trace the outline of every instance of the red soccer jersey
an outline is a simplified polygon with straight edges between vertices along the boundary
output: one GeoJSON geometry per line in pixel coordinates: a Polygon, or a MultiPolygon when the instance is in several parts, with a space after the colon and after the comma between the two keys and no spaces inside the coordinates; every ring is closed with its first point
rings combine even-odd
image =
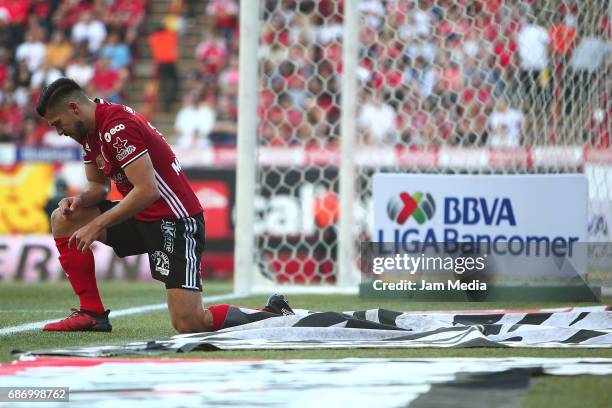
{"type": "Polygon", "coordinates": [[[179,219],[194,215],[203,211],[198,199],[191,188],[185,175],[174,153],[159,131],[152,126],[143,116],[126,106],[96,99],[97,106],[95,114],[96,130],[94,134],[89,134],[83,144],[85,164],[94,163],[103,173],[105,177],[113,180],[116,184],[118,191],[125,197],[133,188],[123,170],[135,160],[148,153],[153,164],[157,184],[161,195],[159,199],[134,217],[143,221],[152,221],[164,218],[175,218],[179,219]]]}

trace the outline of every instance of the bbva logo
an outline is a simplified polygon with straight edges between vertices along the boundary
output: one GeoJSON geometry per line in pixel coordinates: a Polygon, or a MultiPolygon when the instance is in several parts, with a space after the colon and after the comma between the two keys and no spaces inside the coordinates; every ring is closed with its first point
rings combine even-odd
{"type": "Polygon", "coordinates": [[[428,193],[417,192],[412,195],[405,192],[402,192],[390,198],[387,205],[387,213],[390,219],[400,225],[402,225],[412,216],[416,222],[420,225],[431,219],[435,212],[436,206],[433,197],[428,193]]]}

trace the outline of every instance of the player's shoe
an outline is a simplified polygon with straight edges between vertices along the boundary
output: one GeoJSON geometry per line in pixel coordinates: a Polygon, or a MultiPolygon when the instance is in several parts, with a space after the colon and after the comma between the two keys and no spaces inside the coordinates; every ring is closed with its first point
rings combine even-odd
{"type": "Polygon", "coordinates": [[[283,295],[278,294],[274,293],[268,298],[266,306],[262,309],[268,312],[281,315],[293,315],[295,314],[285,299],[283,295]]]}
{"type": "Polygon", "coordinates": [[[108,316],[111,310],[106,310],[105,312],[98,314],[84,310],[79,310],[71,307],[72,314],[64,319],[57,322],[49,323],[43,327],[43,331],[84,331],[107,332],[111,332],[112,328],[108,316]]]}

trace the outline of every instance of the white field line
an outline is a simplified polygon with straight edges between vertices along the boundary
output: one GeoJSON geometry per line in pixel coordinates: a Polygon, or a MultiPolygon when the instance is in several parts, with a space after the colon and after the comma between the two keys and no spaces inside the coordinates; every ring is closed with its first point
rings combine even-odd
{"type": "Polygon", "coordinates": [[[4,310],[0,310],[0,313],[8,313],[6,314],[15,313],[30,313],[34,312],[41,313],[52,313],[65,312],[65,310],[61,309],[6,309],[4,310]]]}
{"type": "MultiPolygon", "coordinates": [[[[164,303],[160,303],[158,304],[154,304],[128,308],[112,311],[111,310],[110,317],[113,318],[146,313],[166,309],[168,304],[164,303]]],[[[41,329],[48,323],[59,320],[56,317],[55,319],[40,321],[2,328],[0,328],[0,336],[12,335],[18,333],[41,329]]],[[[212,304],[210,303],[235,299],[243,296],[232,294],[225,294],[227,295],[208,296],[204,298],[207,304],[212,304]]]]}

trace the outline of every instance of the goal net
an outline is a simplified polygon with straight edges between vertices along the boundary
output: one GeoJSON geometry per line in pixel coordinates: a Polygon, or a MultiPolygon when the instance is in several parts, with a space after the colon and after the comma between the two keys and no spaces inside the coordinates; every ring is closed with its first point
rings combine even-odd
{"type": "Polygon", "coordinates": [[[237,253],[247,266],[249,291],[286,285],[301,288],[354,288],[358,242],[371,240],[372,206],[372,175],[377,172],[452,174],[585,173],[589,182],[589,240],[607,242],[612,215],[612,151],[610,147],[612,86],[610,41],[612,5],[607,1],[400,0],[318,1],[282,0],[260,2],[255,14],[246,17],[243,3],[242,23],[258,28],[256,61],[248,68],[256,70],[256,90],[239,115],[253,114],[256,126],[255,150],[238,154],[255,155],[251,227],[238,225],[239,234],[255,231],[249,253],[237,253]],[[352,186],[350,191],[351,225],[340,228],[342,197],[340,193],[341,173],[352,186]],[[341,166],[351,169],[343,174],[341,166]]]}

